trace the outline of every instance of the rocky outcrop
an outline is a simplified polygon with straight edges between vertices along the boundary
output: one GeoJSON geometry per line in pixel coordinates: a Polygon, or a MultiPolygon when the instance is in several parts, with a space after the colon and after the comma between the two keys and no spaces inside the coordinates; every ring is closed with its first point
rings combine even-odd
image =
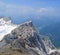
{"type": "Polygon", "coordinates": [[[44,37],[43,40],[46,50],[48,55],[59,55],[59,54],[56,48],[52,43],[50,39],[48,37],[44,37]]]}

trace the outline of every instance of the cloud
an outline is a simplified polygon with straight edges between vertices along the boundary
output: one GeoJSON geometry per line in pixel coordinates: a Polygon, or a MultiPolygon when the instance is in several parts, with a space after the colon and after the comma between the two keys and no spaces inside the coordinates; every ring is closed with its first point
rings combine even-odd
{"type": "Polygon", "coordinates": [[[12,4],[6,4],[0,1],[0,14],[1,14],[5,15],[3,14],[10,15],[28,15],[29,13],[33,13],[34,9],[33,11],[33,8],[25,6],[19,6],[12,4]]]}
{"type": "Polygon", "coordinates": [[[54,8],[52,8],[48,7],[50,8],[40,8],[38,11],[38,12],[43,13],[47,13],[48,12],[49,13],[54,11],[54,8]]]}
{"type": "Polygon", "coordinates": [[[20,6],[12,4],[7,4],[3,2],[0,1],[0,15],[6,16],[4,15],[13,16],[27,16],[32,15],[36,17],[45,16],[58,16],[59,15],[60,17],[59,13],[60,15],[60,11],[59,10],[57,11],[58,10],[52,7],[49,7],[45,8],[47,7],[40,8],[36,9],[38,8],[27,7],[29,6],[22,6],[24,5],[20,6]],[[57,14],[56,15],[56,13],[57,13],[57,14]]]}

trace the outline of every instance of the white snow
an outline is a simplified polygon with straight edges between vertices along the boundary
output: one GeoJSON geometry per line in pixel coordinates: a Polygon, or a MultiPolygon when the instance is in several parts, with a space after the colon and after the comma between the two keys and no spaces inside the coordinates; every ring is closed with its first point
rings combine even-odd
{"type": "Polygon", "coordinates": [[[0,42],[4,37],[4,36],[10,33],[11,33],[11,31],[17,27],[16,25],[12,25],[11,22],[9,25],[10,20],[9,22],[6,22],[2,19],[0,19],[0,42]]]}
{"type": "Polygon", "coordinates": [[[49,53],[48,54],[54,53],[54,52],[58,50],[49,48],[49,53]]]}

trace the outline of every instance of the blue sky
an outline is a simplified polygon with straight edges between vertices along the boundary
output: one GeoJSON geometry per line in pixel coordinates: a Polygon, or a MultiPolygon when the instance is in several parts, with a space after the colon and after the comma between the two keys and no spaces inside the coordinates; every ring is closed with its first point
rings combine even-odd
{"type": "Polygon", "coordinates": [[[31,15],[36,17],[38,20],[41,16],[54,17],[60,17],[60,0],[0,0],[0,16],[16,16],[27,17],[31,16],[31,15]]]}
{"type": "Polygon", "coordinates": [[[0,0],[3,2],[7,4],[11,4],[15,5],[19,6],[17,5],[24,6],[28,6],[36,8],[45,7],[51,7],[60,8],[60,0],[0,0]]]}
{"type": "Polygon", "coordinates": [[[11,4],[22,5],[26,5],[35,7],[44,6],[52,6],[57,7],[55,6],[60,6],[60,1],[58,0],[0,0],[6,3],[11,4]],[[40,6],[37,6],[38,5],[40,6]]]}

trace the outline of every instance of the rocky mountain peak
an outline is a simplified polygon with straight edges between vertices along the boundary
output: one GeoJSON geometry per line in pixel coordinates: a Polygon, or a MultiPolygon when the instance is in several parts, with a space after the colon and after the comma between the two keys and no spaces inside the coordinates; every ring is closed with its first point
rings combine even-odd
{"type": "Polygon", "coordinates": [[[20,24],[20,26],[33,26],[32,21],[27,21],[27,22],[20,24]]]}
{"type": "MultiPolygon", "coordinates": [[[[4,35],[4,37],[3,37],[2,41],[0,42],[0,48],[1,50],[0,50],[0,54],[1,52],[7,53],[7,52],[10,53],[15,51],[19,51],[23,53],[26,53],[27,55],[51,55],[53,53],[53,55],[54,55],[54,53],[56,53],[57,52],[58,53],[57,51],[55,52],[55,51],[53,51],[51,48],[53,47],[53,45],[49,39],[46,39],[45,41],[43,41],[39,33],[38,33],[33,25],[32,21],[29,21],[22,24],[18,25],[14,28],[8,34],[4,35]],[[50,50],[49,54],[47,53],[48,52],[47,49],[49,49],[50,50]],[[5,51],[4,49],[6,49],[5,51]],[[53,52],[51,52],[52,50],[53,52]],[[9,47],[7,48],[7,47],[9,47]],[[13,50],[15,50],[13,51],[13,50]],[[9,52],[8,52],[9,51],[9,52]]],[[[58,55],[57,53],[56,55],[58,55]]]]}

